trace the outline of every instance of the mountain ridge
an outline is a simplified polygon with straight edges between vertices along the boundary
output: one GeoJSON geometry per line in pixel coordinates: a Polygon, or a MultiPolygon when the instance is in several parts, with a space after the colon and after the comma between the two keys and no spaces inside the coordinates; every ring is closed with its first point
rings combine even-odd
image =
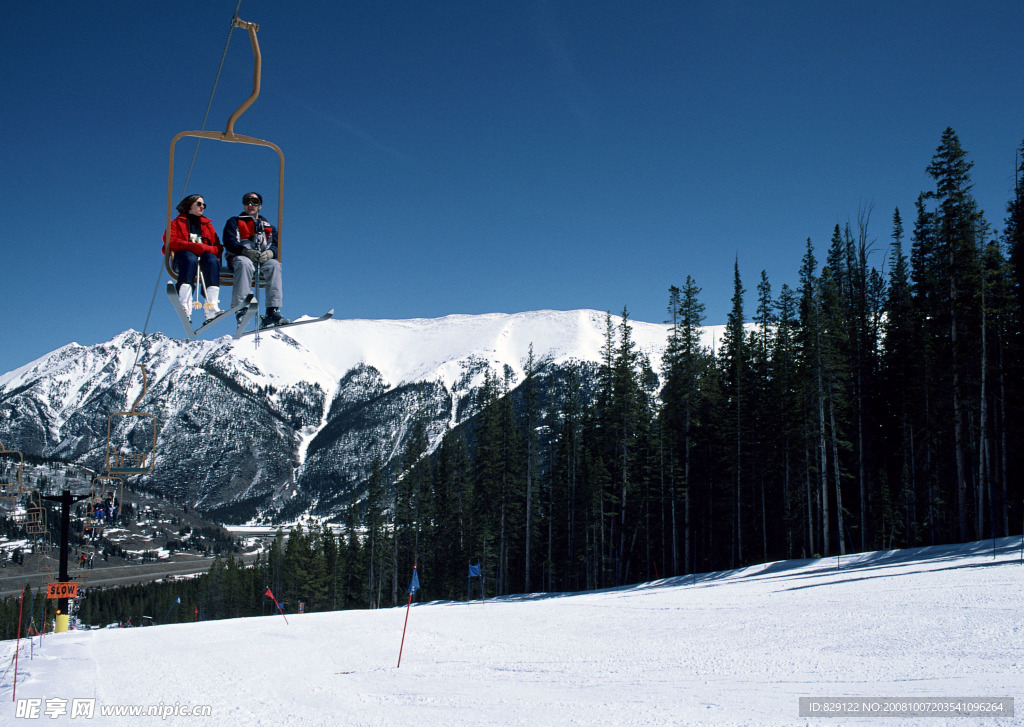
{"type": "MultiPolygon", "coordinates": [[[[599,363],[609,320],[607,313],[580,310],[445,316],[431,319],[338,319],[296,329],[264,332],[257,343],[253,337],[188,341],[128,330],[92,347],[71,343],[0,377],[0,443],[37,456],[61,458],[103,471],[108,415],[133,407],[155,416],[159,430],[155,472],[140,477],[139,484],[183,498],[193,506],[233,520],[280,508],[295,498],[305,502],[330,501],[334,510],[363,484],[375,459],[388,466],[402,450],[412,417],[425,417],[431,451],[448,429],[460,425],[475,413],[475,398],[488,372],[515,387],[523,380],[525,363],[532,349],[536,368],[555,370],[574,363],[599,363]],[[147,372],[145,387],[135,367],[136,348],[147,372]]],[[[632,339],[659,372],[670,325],[629,321],[632,339]]],[[[146,440],[138,420],[126,420],[110,436],[125,442],[146,440]]],[[[703,345],[714,346],[721,327],[703,328],[703,345]]],[[[618,333],[622,317],[610,316],[611,326],[618,333]]]]}

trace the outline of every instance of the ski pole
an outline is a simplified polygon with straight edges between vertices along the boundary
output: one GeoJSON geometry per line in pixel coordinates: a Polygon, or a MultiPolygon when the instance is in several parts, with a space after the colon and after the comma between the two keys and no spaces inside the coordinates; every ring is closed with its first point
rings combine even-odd
{"type": "Polygon", "coordinates": [[[206,296],[206,289],[204,277],[200,268],[197,268],[195,287],[194,293],[195,299],[192,303],[192,309],[198,309],[202,307],[199,298],[201,287],[204,300],[206,296]]]}
{"type": "Polygon", "coordinates": [[[261,328],[261,322],[259,310],[260,308],[259,292],[260,286],[261,268],[262,264],[259,257],[257,257],[256,274],[254,282],[255,292],[255,296],[257,307],[256,316],[257,320],[255,321],[256,331],[254,339],[254,347],[258,347],[259,343],[259,336],[261,328]]]}

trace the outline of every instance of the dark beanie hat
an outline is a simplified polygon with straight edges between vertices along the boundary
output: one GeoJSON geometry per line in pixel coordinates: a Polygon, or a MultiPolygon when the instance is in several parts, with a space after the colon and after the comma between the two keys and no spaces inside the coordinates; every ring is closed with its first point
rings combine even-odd
{"type": "Polygon", "coordinates": [[[203,196],[199,194],[193,194],[187,196],[179,202],[176,208],[180,215],[188,215],[194,202],[203,196]]]}

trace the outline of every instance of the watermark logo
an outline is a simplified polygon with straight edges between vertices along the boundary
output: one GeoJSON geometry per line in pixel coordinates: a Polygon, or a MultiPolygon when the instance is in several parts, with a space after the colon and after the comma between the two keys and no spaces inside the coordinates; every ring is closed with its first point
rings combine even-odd
{"type": "Polygon", "coordinates": [[[19,719],[37,719],[44,718],[55,719],[63,717],[91,719],[98,715],[104,717],[158,717],[163,720],[172,717],[212,717],[212,705],[192,705],[179,702],[169,703],[162,702],[146,705],[97,705],[95,698],[78,698],[72,699],[55,698],[25,698],[16,700],[15,717],[19,719]]]}

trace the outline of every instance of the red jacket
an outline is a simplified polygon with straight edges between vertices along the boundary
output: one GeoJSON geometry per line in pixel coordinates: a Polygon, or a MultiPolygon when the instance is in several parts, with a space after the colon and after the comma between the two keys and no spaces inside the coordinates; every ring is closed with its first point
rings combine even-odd
{"type": "MultiPolygon", "coordinates": [[[[184,215],[180,215],[171,222],[170,231],[170,250],[172,255],[183,250],[189,251],[200,257],[203,253],[212,253],[220,257],[223,248],[210,219],[204,216],[200,218],[202,243],[194,242],[190,240],[188,218],[184,215]]],[[[165,249],[162,245],[161,254],[165,254],[165,249]]],[[[164,237],[166,243],[166,233],[164,237]]]]}

